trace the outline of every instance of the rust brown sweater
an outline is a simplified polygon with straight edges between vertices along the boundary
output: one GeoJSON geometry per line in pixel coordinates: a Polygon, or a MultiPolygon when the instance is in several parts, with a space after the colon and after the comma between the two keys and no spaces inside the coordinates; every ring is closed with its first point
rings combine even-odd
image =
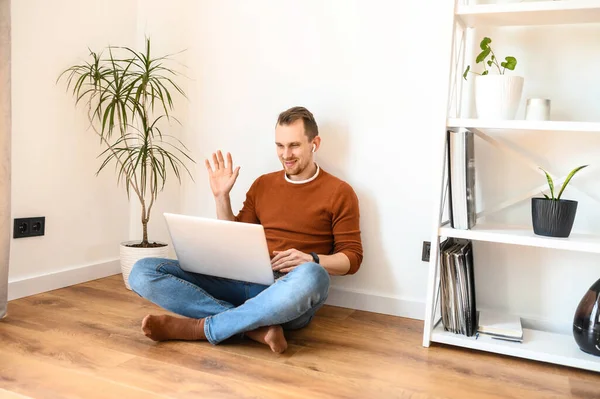
{"type": "Polygon", "coordinates": [[[342,252],[350,259],[350,269],[347,274],[354,274],[359,268],[363,257],[363,253],[359,223],[359,201],[352,187],[342,180],[320,169],[315,179],[297,184],[287,181],[283,170],[263,175],[255,180],[248,191],[242,209],[235,218],[238,222],[259,223],[264,227],[270,255],[273,258],[273,251],[281,251],[294,248],[305,253],[315,252],[320,255],[329,255],[342,252]]]}

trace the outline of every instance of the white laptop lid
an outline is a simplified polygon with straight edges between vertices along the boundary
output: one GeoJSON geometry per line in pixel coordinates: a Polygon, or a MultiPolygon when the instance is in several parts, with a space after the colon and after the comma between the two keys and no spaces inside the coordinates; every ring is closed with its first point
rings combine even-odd
{"type": "Polygon", "coordinates": [[[274,277],[271,264],[263,225],[229,221],[178,214],[164,213],[173,245],[181,268],[186,271],[265,285],[270,285],[274,283],[274,277]]]}

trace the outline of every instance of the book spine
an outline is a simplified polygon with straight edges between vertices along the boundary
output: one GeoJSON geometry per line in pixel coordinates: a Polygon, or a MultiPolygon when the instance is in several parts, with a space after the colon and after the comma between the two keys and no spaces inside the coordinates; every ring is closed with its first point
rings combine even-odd
{"type": "Polygon", "coordinates": [[[449,198],[449,208],[451,227],[458,229],[469,229],[476,225],[476,207],[475,186],[476,182],[475,159],[474,133],[466,129],[460,129],[456,131],[448,131],[448,164],[449,198]]]}

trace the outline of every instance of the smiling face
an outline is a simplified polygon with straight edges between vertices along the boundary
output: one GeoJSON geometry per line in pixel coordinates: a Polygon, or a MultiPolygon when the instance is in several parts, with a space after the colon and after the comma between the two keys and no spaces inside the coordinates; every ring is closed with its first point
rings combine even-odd
{"type": "Polygon", "coordinates": [[[320,138],[318,136],[310,141],[305,132],[303,120],[299,119],[289,124],[277,124],[275,131],[275,138],[278,156],[286,173],[291,180],[304,180],[310,178],[316,170],[313,158],[313,146],[318,149],[320,138]]]}

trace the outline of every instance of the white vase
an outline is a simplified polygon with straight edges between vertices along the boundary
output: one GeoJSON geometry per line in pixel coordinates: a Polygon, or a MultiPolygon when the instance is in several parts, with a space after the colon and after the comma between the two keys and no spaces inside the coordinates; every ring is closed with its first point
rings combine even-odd
{"type": "Polygon", "coordinates": [[[514,119],[519,106],[523,90],[524,78],[520,76],[494,75],[477,75],[475,81],[475,104],[477,117],[481,119],[508,120],[514,119]]]}
{"type": "Polygon", "coordinates": [[[125,285],[128,290],[131,290],[128,279],[133,266],[138,260],[145,258],[154,257],[167,258],[169,250],[169,246],[165,243],[160,243],[165,245],[161,247],[147,248],[128,247],[127,245],[141,242],[137,240],[135,241],[129,241],[121,243],[120,248],[120,258],[122,274],[125,285]]]}

